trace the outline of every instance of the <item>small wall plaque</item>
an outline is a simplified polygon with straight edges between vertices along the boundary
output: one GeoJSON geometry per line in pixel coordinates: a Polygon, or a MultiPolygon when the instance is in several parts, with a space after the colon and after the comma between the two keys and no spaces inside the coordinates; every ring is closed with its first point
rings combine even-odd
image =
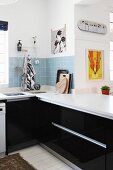
{"type": "Polygon", "coordinates": [[[106,34],[107,30],[107,29],[106,25],[97,23],[95,22],[93,22],[85,20],[79,20],[77,26],[78,24],[78,27],[80,30],[94,33],[102,34],[106,34]]]}

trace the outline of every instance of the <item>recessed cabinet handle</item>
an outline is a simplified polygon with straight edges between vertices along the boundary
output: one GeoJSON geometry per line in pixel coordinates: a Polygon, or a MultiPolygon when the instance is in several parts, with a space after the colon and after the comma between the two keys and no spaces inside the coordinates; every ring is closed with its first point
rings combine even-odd
{"type": "Polygon", "coordinates": [[[74,131],[62,126],[57,124],[53,122],[52,121],[52,125],[58,128],[67,132],[71,134],[79,137],[83,139],[93,143],[104,148],[107,148],[106,144],[104,144],[95,140],[88,137],[79,133],[74,131]]]}

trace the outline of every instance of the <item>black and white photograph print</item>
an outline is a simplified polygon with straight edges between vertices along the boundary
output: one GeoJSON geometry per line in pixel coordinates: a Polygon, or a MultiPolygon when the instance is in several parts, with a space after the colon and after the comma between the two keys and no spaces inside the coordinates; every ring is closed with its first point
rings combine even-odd
{"type": "Polygon", "coordinates": [[[54,30],[51,30],[51,53],[53,54],[62,53],[66,51],[66,24],[63,28],[56,30],[52,31],[54,30]]]}

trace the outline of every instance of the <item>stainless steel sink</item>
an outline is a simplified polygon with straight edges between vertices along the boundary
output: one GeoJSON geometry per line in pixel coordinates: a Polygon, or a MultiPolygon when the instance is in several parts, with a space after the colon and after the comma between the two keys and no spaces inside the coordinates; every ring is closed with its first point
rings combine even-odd
{"type": "Polygon", "coordinates": [[[26,95],[23,93],[4,93],[4,95],[9,96],[15,96],[26,95]]]}

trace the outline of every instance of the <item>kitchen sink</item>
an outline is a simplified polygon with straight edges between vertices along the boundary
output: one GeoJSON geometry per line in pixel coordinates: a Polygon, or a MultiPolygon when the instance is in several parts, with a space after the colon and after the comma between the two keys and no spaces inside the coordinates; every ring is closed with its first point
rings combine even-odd
{"type": "Polygon", "coordinates": [[[20,93],[4,93],[4,95],[9,96],[15,96],[24,95],[26,94],[20,93]]]}

